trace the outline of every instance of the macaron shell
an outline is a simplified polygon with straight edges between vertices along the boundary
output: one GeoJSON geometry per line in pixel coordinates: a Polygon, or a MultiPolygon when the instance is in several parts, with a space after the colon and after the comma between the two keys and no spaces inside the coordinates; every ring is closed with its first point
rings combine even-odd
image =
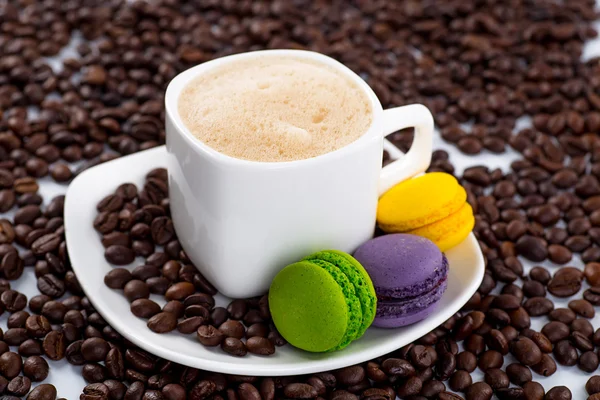
{"type": "Polygon", "coordinates": [[[414,230],[407,232],[407,233],[420,236],[427,238],[436,244],[442,252],[446,251],[460,243],[467,237],[474,227],[475,221],[472,209],[468,203],[464,203],[462,207],[456,212],[441,220],[414,230]]]}
{"type": "Polygon", "coordinates": [[[335,347],[327,350],[331,351],[342,349],[352,342],[356,338],[362,323],[363,319],[360,300],[356,295],[354,286],[343,271],[335,265],[326,261],[318,259],[312,259],[307,262],[317,265],[329,272],[341,289],[345,297],[346,303],[348,307],[348,321],[346,333],[339,344],[335,347]]]}
{"type": "Polygon", "coordinates": [[[467,195],[465,190],[452,175],[439,172],[433,172],[401,182],[385,193],[379,200],[377,212],[377,222],[380,228],[387,232],[402,232],[409,231],[442,219],[457,211],[465,203],[467,195]]]}
{"type": "Polygon", "coordinates": [[[348,254],[337,250],[325,250],[310,255],[304,260],[324,260],[337,266],[348,278],[354,286],[356,293],[361,305],[362,315],[362,323],[355,338],[356,339],[361,337],[372,323],[376,314],[377,297],[373,284],[369,275],[365,269],[355,258],[348,254]]]}
{"type": "Polygon", "coordinates": [[[426,292],[438,285],[439,281],[447,275],[447,267],[442,253],[436,245],[426,238],[408,234],[390,234],[377,237],[366,242],[355,251],[354,256],[364,267],[371,277],[378,298],[400,298],[413,297],[426,292]]]}
{"type": "Polygon", "coordinates": [[[346,334],[349,320],[349,314],[346,298],[340,286],[328,271],[317,265],[306,261],[302,261],[288,266],[278,273],[272,282],[269,293],[269,305],[274,324],[283,337],[292,345],[301,349],[312,352],[324,352],[339,346],[346,334]]]}
{"type": "Polygon", "coordinates": [[[405,301],[389,302],[380,302],[378,306],[378,315],[373,322],[373,326],[383,328],[396,328],[412,324],[424,319],[428,316],[436,309],[447,287],[447,280],[444,280],[440,285],[427,294],[414,299],[405,301]]]}

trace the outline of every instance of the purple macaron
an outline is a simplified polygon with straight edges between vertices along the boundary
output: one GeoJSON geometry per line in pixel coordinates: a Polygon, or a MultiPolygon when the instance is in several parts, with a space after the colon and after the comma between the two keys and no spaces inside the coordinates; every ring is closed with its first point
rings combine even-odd
{"type": "Polygon", "coordinates": [[[370,276],[374,286],[378,300],[376,317],[372,325],[384,328],[394,328],[412,324],[425,318],[432,313],[441,298],[447,287],[448,262],[445,256],[434,243],[423,237],[407,234],[391,234],[378,237],[368,241],[359,247],[353,255],[362,264],[370,276]]]}

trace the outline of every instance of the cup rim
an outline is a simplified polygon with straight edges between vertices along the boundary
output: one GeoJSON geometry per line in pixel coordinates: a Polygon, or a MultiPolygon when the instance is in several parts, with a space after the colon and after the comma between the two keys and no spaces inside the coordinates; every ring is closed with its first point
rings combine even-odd
{"type": "MultiPolygon", "coordinates": [[[[318,163],[353,151],[375,135],[383,109],[381,104],[371,87],[357,74],[339,61],[320,53],[306,50],[293,50],[262,50],[247,52],[226,56],[209,61],[190,68],[176,75],[168,84],[164,98],[166,117],[173,125],[177,134],[184,138],[188,145],[220,162],[233,166],[257,167],[277,169],[301,164],[318,163]],[[336,150],[306,159],[287,161],[261,161],[241,159],[217,151],[193,136],[182,120],[178,112],[178,102],[181,91],[189,82],[204,73],[233,61],[249,58],[260,57],[261,55],[272,56],[290,56],[320,61],[336,69],[354,81],[363,91],[369,100],[372,110],[372,120],[368,129],[356,140],[336,150]]],[[[174,133],[167,133],[167,143],[169,135],[174,133]]]]}

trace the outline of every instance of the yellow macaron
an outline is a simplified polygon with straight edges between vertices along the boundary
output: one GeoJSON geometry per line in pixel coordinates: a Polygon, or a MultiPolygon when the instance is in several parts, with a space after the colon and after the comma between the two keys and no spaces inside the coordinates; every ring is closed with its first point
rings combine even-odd
{"type": "Polygon", "coordinates": [[[473,211],[466,201],[467,195],[466,191],[452,175],[440,172],[432,172],[400,183],[392,188],[380,198],[377,213],[377,223],[382,230],[389,233],[408,233],[426,237],[436,243],[440,249],[444,251],[456,245],[466,238],[471,231],[474,225],[473,211]]]}
{"type": "Polygon", "coordinates": [[[405,232],[427,238],[436,244],[442,252],[444,252],[462,242],[467,237],[474,227],[475,221],[471,206],[465,202],[461,208],[456,212],[440,220],[413,230],[405,232]]]}

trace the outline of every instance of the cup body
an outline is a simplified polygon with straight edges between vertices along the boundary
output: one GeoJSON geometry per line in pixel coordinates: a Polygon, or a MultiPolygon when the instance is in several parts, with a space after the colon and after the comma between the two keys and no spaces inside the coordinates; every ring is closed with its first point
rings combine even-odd
{"type": "Polygon", "coordinates": [[[190,69],[177,76],[169,85],[166,95],[166,138],[168,154],[169,188],[171,214],[179,240],[188,257],[206,278],[225,296],[240,298],[256,296],[266,292],[273,278],[279,270],[313,252],[326,249],[337,249],[352,253],[361,243],[372,237],[375,225],[378,196],[378,184],[382,161],[383,139],[381,124],[382,107],[374,93],[360,77],[338,62],[321,54],[294,50],[268,50],[231,56],[215,60],[190,69]],[[356,81],[370,100],[373,113],[372,123],[368,131],[354,142],[340,149],[310,159],[286,162],[266,163],[237,159],[215,151],[193,137],[183,124],[177,112],[177,102],[182,88],[200,74],[238,58],[282,55],[312,58],[333,66],[356,81]]]}

